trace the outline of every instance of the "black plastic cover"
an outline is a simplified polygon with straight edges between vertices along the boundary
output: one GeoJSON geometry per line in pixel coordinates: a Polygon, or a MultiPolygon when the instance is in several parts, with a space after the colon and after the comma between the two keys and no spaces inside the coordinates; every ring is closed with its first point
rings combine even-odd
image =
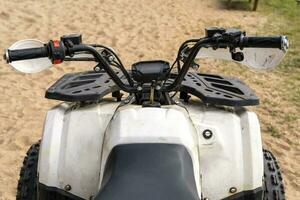
{"type": "Polygon", "coordinates": [[[209,27],[205,29],[205,33],[206,37],[212,37],[216,34],[221,34],[225,33],[226,29],[219,27],[209,27]]]}
{"type": "Polygon", "coordinates": [[[151,81],[156,80],[154,81],[165,80],[170,69],[169,64],[168,62],[159,60],[157,61],[145,61],[134,63],[132,66],[132,75],[134,80],[141,83],[151,83],[151,81]]]}
{"type": "Polygon", "coordinates": [[[75,34],[64,35],[61,37],[61,41],[65,44],[70,41],[71,42],[73,43],[71,44],[78,45],[82,43],[82,36],[81,34],[73,33],[75,34]]]}
{"type": "Polygon", "coordinates": [[[225,198],[222,200],[262,200],[263,198],[263,191],[262,187],[258,187],[260,188],[257,188],[253,190],[242,191],[231,196],[225,198]]]}

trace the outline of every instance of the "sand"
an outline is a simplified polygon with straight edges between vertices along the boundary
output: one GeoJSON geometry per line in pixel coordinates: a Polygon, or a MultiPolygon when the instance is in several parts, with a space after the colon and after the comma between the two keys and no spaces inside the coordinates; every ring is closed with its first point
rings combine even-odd
{"type": "MultiPolygon", "coordinates": [[[[208,1],[194,0],[119,0],[112,1],[104,0],[92,0],[88,1],[80,0],[11,0],[9,1],[0,1],[0,51],[2,51],[15,41],[28,38],[34,38],[44,41],[57,38],[64,34],[77,32],[82,33],[84,42],[105,44],[113,47],[121,57],[124,63],[128,66],[132,63],[139,60],[162,59],[173,60],[175,56],[180,43],[189,38],[202,36],[205,26],[218,25],[226,27],[241,27],[251,33],[255,34],[257,29],[263,27],[267,20],[257,13],[245,11],[229,11],[223,8],[213,0],[208,1]]],[[[91,69],[92,65],[74,63],[58,65],[38,74],[22,74],[13,70],[1,60],[0,65],[0,192],[0,199],[14,199],[19,171],[25,154],[30,145],[38,140],[41,136],[45,112],[52,106],[60,102],[44,99],[44,92],[54,81],[67,72],[91,69]]],[[[287,194],[288,199],[300,199],[299,182],[299,149],[285,142],[267,136],[263,136],[266,145],[272,150],[279,147],[283,150],[275,152],[283,168],[287,194]]],[[[206,61],[206,67],[215,69],[214,62],[206,61]]]]}

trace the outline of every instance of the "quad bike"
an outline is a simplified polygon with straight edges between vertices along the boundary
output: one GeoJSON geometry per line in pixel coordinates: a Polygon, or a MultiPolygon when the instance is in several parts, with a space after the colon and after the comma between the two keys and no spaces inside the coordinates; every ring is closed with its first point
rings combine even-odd
{"type": "Polygon", "coordinates": [[[5,53],[4,59],[18,70],[27,73],[39,72],[53,64],[58,64],[64,61],[87,61],[97,63],[92,71],[66,74],[46,91],[46,98],[64,101],[47,112],[42,139],[30,148],[24,160],[17,189],[17,199],[84,199],[107,200],[169,200],[240,199],[285,199],[282,177],[276,160],[271,152],[263,149],[259,122],[256,114],[246,109],[245,106],[259,105],[259,99],[252,90],[239,79],[225,76],[202,73],[188,69],[199,67],[195,59],[208,57],[236,61],[256,69],[269,69],[276,66],[284,56],[288,48],[288,41],[285,36],[271,37],[247,37],[245,33],[237,29],[227,29],[214,27],[206,29],[205,38],[187,40],[180,47],[175,61],[171,67],[167,61],[159,60],[138,62],[133,64],[131,70],[126,70],[118,56],[111,48],[96,44],[83,44],[81,34],[63,35],[60,40],[51,40],[45,44],[37,40],[22,40],[12,45],[5,53]]]}

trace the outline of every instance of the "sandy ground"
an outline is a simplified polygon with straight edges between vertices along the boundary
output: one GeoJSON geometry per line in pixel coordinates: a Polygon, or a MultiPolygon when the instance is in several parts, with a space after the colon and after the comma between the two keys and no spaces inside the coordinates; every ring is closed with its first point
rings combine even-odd
{"type": "MultiPolygon", "coordinates": [[[[50,0],[45,1],[31,0],[14,0],[6,1],[2,0],[0,4],[0,52],[18,39],[35,38],[44,41],[59,37],[64,34],[78,32],[82,33],[85,42],[100,43],[110,45],[120,54],[122,59],[127,66],[138,60],[158,59],[159,58],[172,60],[180,43],[189,38],[203,35],[204,27],[214,25],[229,27],[241,27],[255,34],[256,29],[263,27],[267,20],[257,13],[242,11],[229,11],[220,7],[214,0],[207,1],[195,0],[119,0],[112,1],[104,0],[50,0]]],[[[66,72],[86,69],[88,65],[74,63],[57,66],[38,74],[30,75],[18,73],[1,61],[0,66],[0,193],[0,200],[14,199],[19,171],[25,153],[29,146],[40,138],[46,110],[57,103],[43,98],[45,89],[66,72]]],[[[299,182],[299,144],[293,146],[286,140],[282,143],[278,140],[269,136],[263,136],[266,145],[276,153],[283,168],[287,194],[288,199],[300,199],[299,182]]],[[[214,68],[212,62],[205,62],[207,68],[214,68]]]]}

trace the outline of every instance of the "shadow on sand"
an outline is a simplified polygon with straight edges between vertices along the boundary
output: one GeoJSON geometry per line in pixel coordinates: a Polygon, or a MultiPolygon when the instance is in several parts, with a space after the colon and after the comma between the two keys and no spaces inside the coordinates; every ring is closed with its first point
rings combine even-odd
{"type": "Polygon", "coordinates": [[[235,10],[252,11],[253,4],[253,0],[252,0],[252,4],[251,2],[250,4],[248,0],[232,0],[230,4],[228,0],[220,0],[218,4],[219,9],[235,10]]]}

